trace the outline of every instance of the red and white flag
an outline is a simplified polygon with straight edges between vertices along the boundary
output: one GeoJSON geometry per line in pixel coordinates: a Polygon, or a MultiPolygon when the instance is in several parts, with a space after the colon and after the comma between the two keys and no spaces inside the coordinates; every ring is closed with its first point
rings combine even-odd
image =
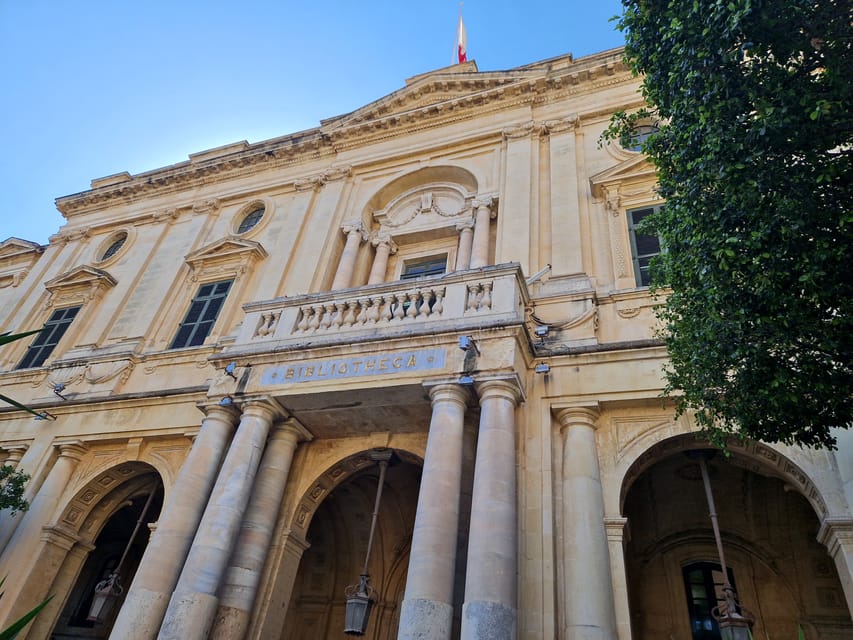
{"type": "Polygon", "coordinates": [[[466,32],[461,13],[461,10],[460,13],[457,34],[457,63],[462,63],[467,61],[467,39],[466,32]]]}

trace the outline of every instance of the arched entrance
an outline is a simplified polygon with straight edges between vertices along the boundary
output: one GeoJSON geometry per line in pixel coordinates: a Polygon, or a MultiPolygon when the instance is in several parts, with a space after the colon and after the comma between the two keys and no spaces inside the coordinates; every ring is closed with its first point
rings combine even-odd
{"type": "MultiPolygon", "coordinates": [[[[99,639],[108,637],[127,590],[131,583],[148,542],[150,534],[148,524],[157,520],[163,503],[163,484],[158,473],[146,464],[129,464],[121,468],[138,474],[124,482],[102,497],[88,520],[99,520],[100,530],[70,590],[50,636],[51,640],[65,640],[75,638],[99,639]],[[123,592],[106,610],[101,619],[96,621],[89,619],[96,585],[117,570],[123,592]],[[98,514],[99,508],[110,511],[98,514]]],[[[80,494],[84,499],[87,495],[85,490],[80,494]]]]}
{"type": "MultiPolygon", "coordinates": [[[[317,508],[309,525],[306,538],[311,545],[303,554],[296,577],[282,636],[283,640],[339,638],[343,636],[346,587],[357,582],[362,569],[367,546],[379,472],[378,464],[361,468],[333,489],[317,508]]],[[[377,601],[372,611],[366,637],[375,640],[396,638],[400,605],[405,587],[411,539],[419,490],[420,466],[409,455],[389,467],[387,471],[369,568],[371,583],[378,591],[377,601]]]]}
{"type": "MultiPolygon", "coordinates": [[[[796,638],[798,624],[810,640],[850,638],[853,628],[836,568],[826,549],[815,540],[820,523],[811,503],[774,468],[748,455],[745,450],[735,450],[729,459],[718,453],[708,465],[730,577],[742,603],[757,617],[753,631],[755,638],[796,638]]],[[[663,443],[642,457],[630,474],[623,490],[623,513],[628,519],[629,533],[625,553],[634,640],[665,638],[692,640],[715,640],[721,636],[709,614],[721,595],[722,578],[699,465],[684,453],[686,448],[705,448],[691,436],[678,443],[663,443]]]]}

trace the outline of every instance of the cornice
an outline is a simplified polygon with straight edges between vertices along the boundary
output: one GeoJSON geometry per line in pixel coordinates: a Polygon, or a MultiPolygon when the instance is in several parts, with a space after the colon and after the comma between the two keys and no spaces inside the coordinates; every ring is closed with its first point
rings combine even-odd
{"type": "Polygon", "coordinates": [[[191,155],[188,161],[136,175],[123,173],[93,181],[93,189],[56,199],[56,206],[65,217],[122,203],[131,203],[143,198],[166,196],[176,192],[230,179],[250,168],[258,170],[277,169],[308,161],[334,157],[340,151],[474,118],[522,105],[547,104],[576,95],[635,80],[621,58],[621,49],[571,61],[569,57],[557,58],[561,63],[555,67],[547,61],[508,71],[426,74],[411,84],[350,114],[321,121],[320,127],[256,144],[238,143],[191,155]]]}

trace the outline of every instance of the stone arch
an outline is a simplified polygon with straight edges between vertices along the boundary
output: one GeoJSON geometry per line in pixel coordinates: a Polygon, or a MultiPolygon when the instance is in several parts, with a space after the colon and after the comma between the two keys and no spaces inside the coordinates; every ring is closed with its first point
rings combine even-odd
{"type": "MultiPolygon", "coordinates": [[[[797,624],[812,629],[816,638],[834,638],[836,632],[849,633],[851,626],[844,602],[843,581],[845,568],[834,563],[823,540],[815,540],[815,533],[828,515],[827,496],[820,490],[831,491],[783,452],[762,442],[730,440],[728,457],[719,454],[708,464],[728,567],[732,568],[740,601],[756,615],[756,637],[768,633],[772,637],[795,634],[797,624]]],[[[698,465],[682,454],[688,450],[709,449],[709,443],[699,431],[664,437],[650,446],[622,452],[625,465],[620,480],[619,512],[627,521],[624,557],[632,627],[642,637],[690,637],[690,624],[697,624],[692,607],[688,616],[687,568],[699,563],[720,566],[698,465]]],[[[665,424],[658,432],[671,431],[665,424]]]]}
{"type": "MultiPolygon", "coordinates": [[[[81,587],[78,583],[82,574],[86,574],[91,554],[99,548],[101,535],[109,523],[126,507],[131,508],[145,500],[141,496],[155,495],[146,518],[154,522],[162,505],[164,491],[162,476],[151,464],[129,460],[96,472],[65,504],[53,524],[44,529],[50,533],[45,537],[39,564],[34,571],[42,582],[44,590],[57,595],[35,620],[30,632],[31,637],[49,637],[73,595],[81,587]]],[[[141,534],[137,531],[137,541],[149,532],[146,528],[141,534]]],[[[128,575],[132,578],[135,568],[134,563],[128,575]]],[[[130,580],[125,579],[124,589],[129,588],[130,580]]],[[[135,518],[133,523],[125,523],[126,528],[133,528],[135,518]]],[[[129,557],[124,567],[131,566],[129,557]]],[[[117,557],[124,547],[123,541],[117,557]]]]}
{"type": "MultiPolygon", "coordinates": [[[[809,501],[820,520],[826,517],[828,510],[826,500],[819,488],[802,468],[781,452],[765,443],[749,440],[741,440],[732,437],[726,444],[730,453],[728,461],[732,464],[757,474],[780,478],[798,491],[809,501]]],[[[665,438],[638,453],[632,460],[622,476],[620,484],[619,509],[620,514],[624,514],[624,505],[627,494],[635,480],[654,463],[672,455],[694,449],[701,449],[711,447],[706,439],[699,431],[665,438]]]]}
{"type": "MultiPolygon", "coordinates": [[[[329,465],[309,486],[299,499],[291,517],[286,526],[290,532],[304,540],[313,515],[326,496],[342,483],[359,471],[377,463],[369,458],[369,450],[364,449],[356,453],[350,454],[329,465]]],[[[402,449],[394,448],[395,453],[403,461],[419,466],[423,466],[423,460],[419,455],[402,449]]]]}
{"type": "Polygon", "coordinates": [[[374,212],[387,209],[391,203],[398,199],[404,194],[416,191],[434,184],[452,186],[460,192],[473,197],[477,195],[479,183],[476,177],[467,169],[453,165],[442,165],[421,168],[393,179],[377,191],[375,195],[369,200],[365,208],[365,219],[370,219],[374,212]]]}

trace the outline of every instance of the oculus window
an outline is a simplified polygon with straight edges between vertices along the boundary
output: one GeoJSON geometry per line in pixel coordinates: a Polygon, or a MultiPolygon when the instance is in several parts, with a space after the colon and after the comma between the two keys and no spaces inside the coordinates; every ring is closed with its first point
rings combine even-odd
{"type": "Polygon", "coordinates": [[[171,349],[201,345],[210,333],[217,318],[232,283],[232,279],[202,285],[192,302],[182,323],[170,347],[171,349]]]}
{"type": "Polygon", "coordinates": [[[255,207],[243,217],[237,228],[237,234],[242,234],[247,232],[256,227],[263,217],[265,211],[265,207],[261,205],[255,207]]]}
{"type": "Polygon", "coordinates": [[[661,253],[660,238],[656,235],[647,233],[639,229],[640,223],[647,217],[659,209],[659,206],[628,210],[627,214],[635,278],[638,287],[648,287],[650,282],[650,263],[653,258],[661,253]]]}
{"type": "Polygon", "coordinates": [[[447,253],[439,256],[433,256],[406,261],[400,276],[400,280],[413,280],[436,275],[442,275],[446,272],[447,266],[447,253]]]}
{"type": "Polygon", "coordinates": [[[99,257],[99,261],[105,261],[117,254],[126,242],[128,237],[127,233],[122,232],[114,237],[114,238],[99,257]]]}
{"type": "Polygon", "coordinates": [[[50,355],[61,339],[80,309],[80,305],[55,310],[45,324],[41,331],[37,334],[17,368],[21,369],[41,366],[50,355]]]}

